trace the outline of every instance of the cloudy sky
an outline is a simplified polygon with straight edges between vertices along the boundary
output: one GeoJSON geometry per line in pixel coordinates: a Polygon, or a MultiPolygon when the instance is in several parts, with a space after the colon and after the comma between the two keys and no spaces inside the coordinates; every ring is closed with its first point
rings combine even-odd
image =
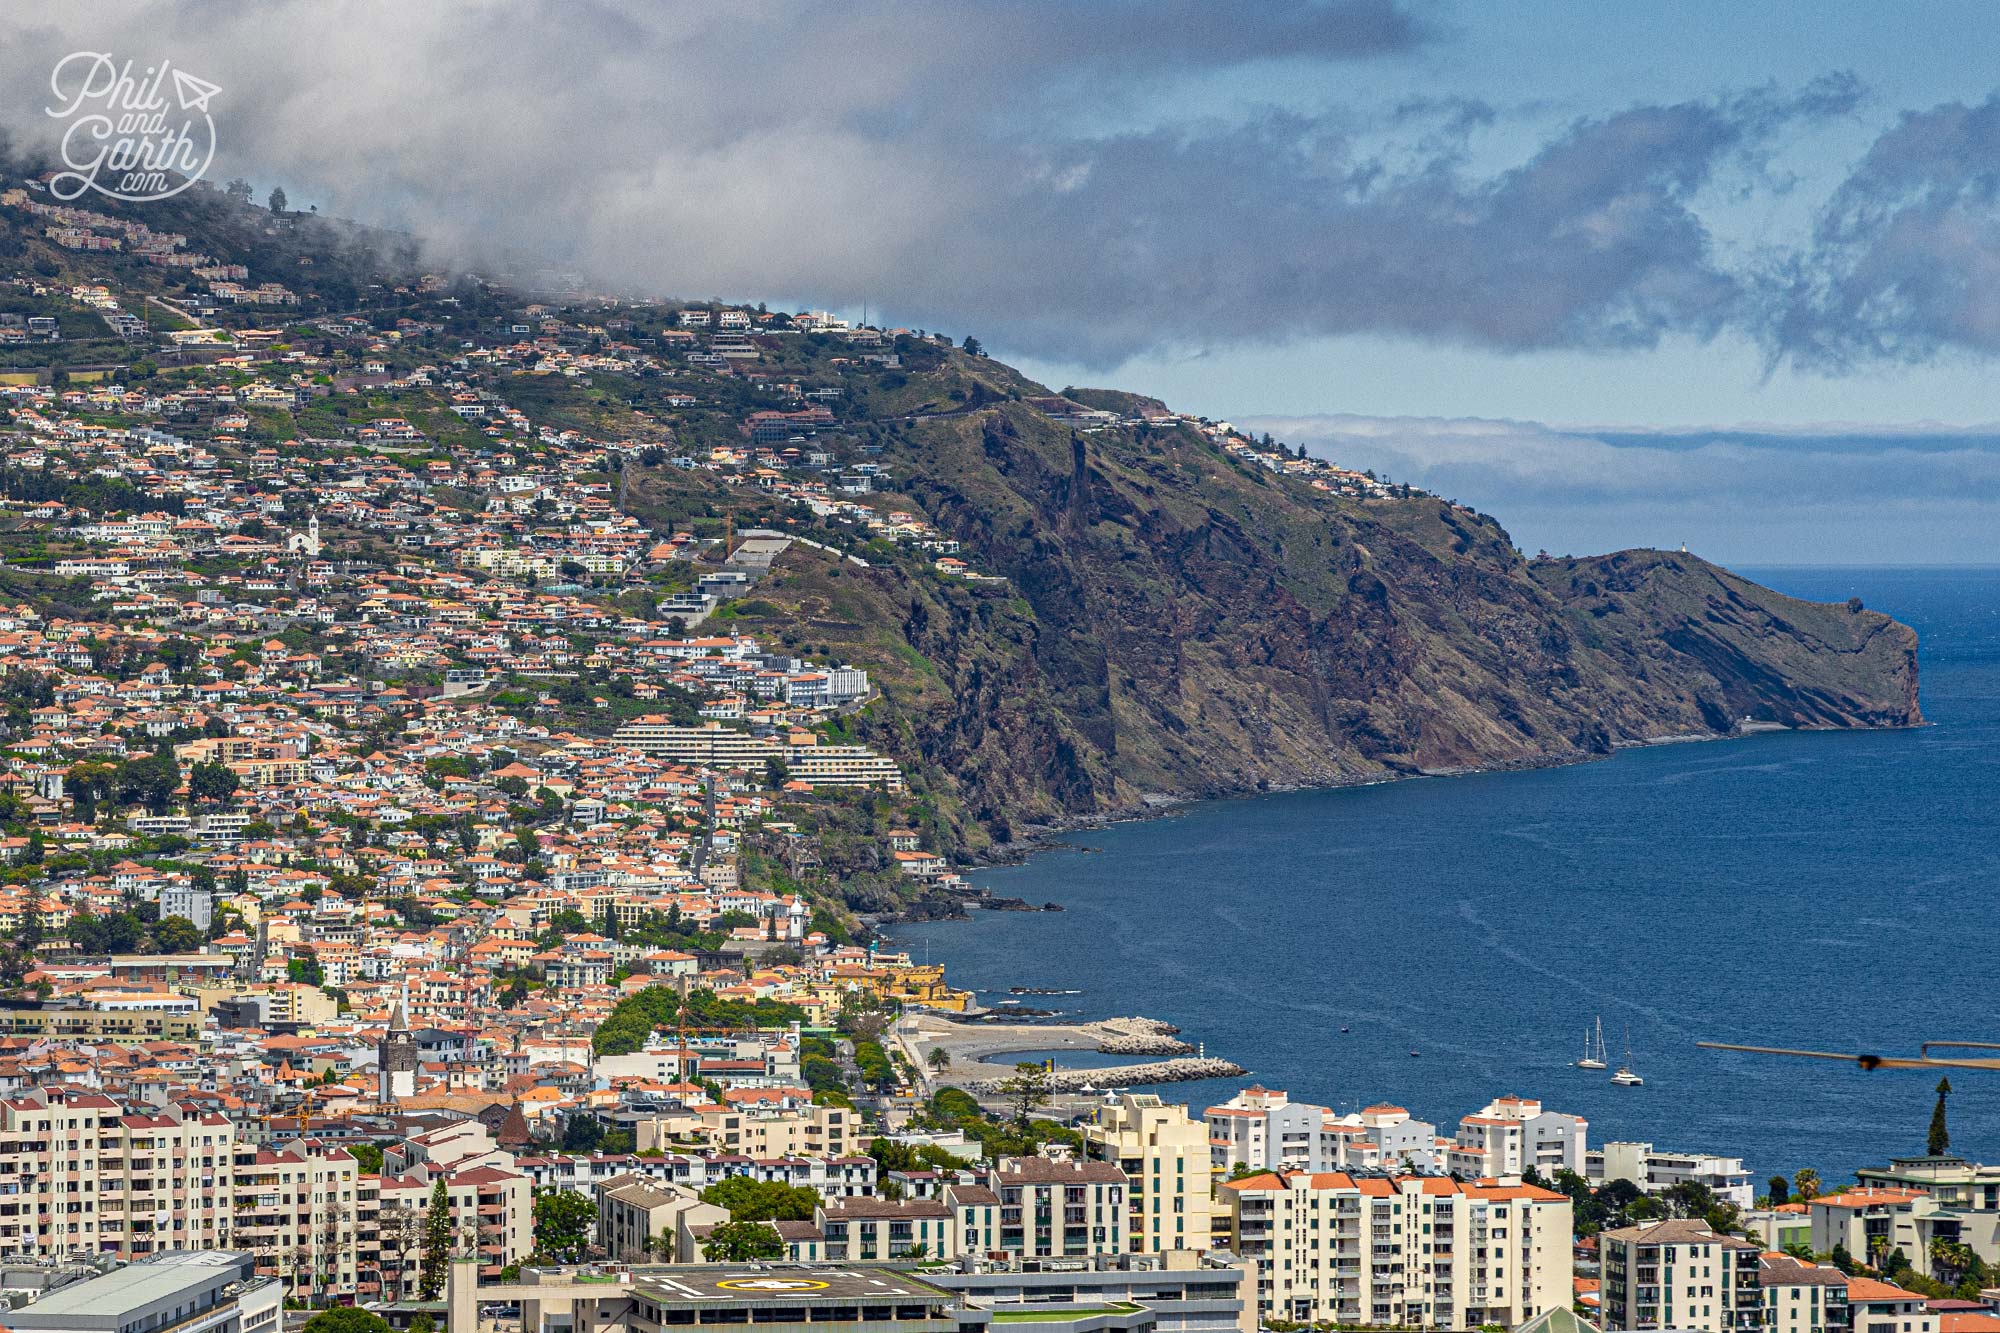
{"type": "Polygon", "coordinates": [[[1732,560],[2000,561],[1999,409],[1992,402],[2000,307],[2000,10],[1984,3],[1454,3],[1450,0],[1077,0],[856,0],[728,5],[573,0],[16,4],[0,12],[0,125],[19,140],[47,139],[50,68],[75,49],[174,64],[217,83],[218,175],[285,187],[293,205],[413,228],[475,264],[530,253],[626,291],[830,307],[979,338],[1048,381],[1136,387],[1443,490],[1500,516],[1531,550],[1680,543],[1732,560]]]}

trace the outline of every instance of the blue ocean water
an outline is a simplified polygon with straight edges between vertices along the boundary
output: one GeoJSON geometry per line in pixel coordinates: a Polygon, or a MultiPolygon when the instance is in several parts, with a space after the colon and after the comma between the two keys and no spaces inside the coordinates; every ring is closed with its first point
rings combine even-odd
{"type": "MultiPolygon", "coordinates": [[[[1198,1110],[1252,1080],[1339,1109],[1391,1100],[1446,1130],[1497,1094],[1518,1093],[1590,1119],[1592,1142],[1621,1138],[1741,1156],[1759,1177],[1811,1165],[1829,1180],[1923,1146],[1937,1076],[1698,1050],[1698,1039],[1909,1053],[1925,1038],[2000,1039],[1992,982],[2000,952],[2000,569],[1816,569],[1746,570],[1787,594],[1832,602],[1854,595],[1919,630],[1927,729],[1898,732],[1774,734],[1628,751],[1602,763],[1199,804],[1167,817],[1077,836],[1076,847],[977,875],[998,894],[1064,903],[1065,913],[998,913],[898,928],[892,938],[996,1003],[1010,986],[1082,988],[1083,995],[1025,1001],[1087,1016],[1140,1013],[1177,1022],[1188,1038],[1249,1068],[1249,1079],[1160,1088],[1198,1110]],[[1645,1087],[1625,1090],[1570,1066],[1600,1014],[1615,1067],[1627,1044],[1645,1087]]],[[[1956,1150],[2000,1161],[2000,1072],[1955,1074],[1950,1116],[1956,1150]]]]}

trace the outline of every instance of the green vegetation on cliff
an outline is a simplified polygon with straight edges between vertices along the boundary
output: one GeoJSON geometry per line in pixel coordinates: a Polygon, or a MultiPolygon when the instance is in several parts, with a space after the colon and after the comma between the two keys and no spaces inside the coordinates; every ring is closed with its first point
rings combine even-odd
{"type": "MultiPolygon", "coordinates": [[[[897,754],[963,850],[1007,841],[1026,825],[1139,808],[1152,796],[1214,794],[1475,768],[1573,761],[1657,737],[1729,733],[1743,721],[1809,728],[1917,723],[1915,635],[1876,612],[1785,599],[1688,554],[1636,550],[1593,559],[1528,562],[1494,520],[1424,493],[1368,499],[1336,495],[1244,461],[1194,426],[1175,422],[1079,430],[1019,400],[1041,391],[990,360],[954,353],[903,390],[946,415],[862,424],[891,489],[865,498],[879,512],[904,510],[930,520],[990,582],[940,575],[923,554],[829,536],[794,508],[749,516],[860,551],[869,567],[794,545],[731,623],[814,653],[867,666],[884,697],[850,724],[854,737],[897,754]]],[[[632,492],[645,504],[690,513],[700,476],[654,468],[632,492]]],[[[1145,399],[1068,390],[1070,400],[1133,412],[1145,399]]]]}

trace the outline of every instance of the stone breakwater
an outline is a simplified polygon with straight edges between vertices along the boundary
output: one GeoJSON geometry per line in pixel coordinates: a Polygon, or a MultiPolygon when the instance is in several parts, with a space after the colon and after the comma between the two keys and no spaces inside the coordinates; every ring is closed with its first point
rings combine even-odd
{"type": "MultiPolygon", "coordinates": [[[[1197,1056],[1196,1049],[1180,1039],[1174,1024],[1137,1015],[1063,1023],[991,1022],[917,1011],[905,1014],[895,1028],[895,1039],[918,1070],[929,1070],[934,1053],[942,1050],[946,1059],[945,1070],[927,1081],[956,1083],[971,1075],[993,1083],[1011,1075],[1014,1062],[1026,1053],[1053,1054],[1060,1068],[1066,1052],[1100,1052],[1120,1058],[1134,1057],[1135,1065],[1112,1068],[1152,1068],[1154,1062],[1197,1056]]],[[[1169,1079],[1202,1078],[1221,1075],[1177,1072],[1164,1076],[1169,1079]]],[[[1154,1072],[1135,1080],[1122,1081],[1162,1081],[1154,1072]]],[[[1107,1074],[1111,1071],[1089,1070],[1090,1075],[1107,1074]]]]}
{"type": "Polygon", "coordinates": [[[1085,1026],[1084,1031],[1096,1041],[1097,1050],[1106,1054],[1176,1056],[1192,1054],[1197,1048],[1175,1036],[1180,1031],[1174,1025],[1158,1020],[1141,1017],[1103,1019],[1085,1026]]]}
{"type": "Polygon", "coordinates": [[[1173,1037],[1134,1035],[1108,1035],[1098,1041],[1097,1050],[1106,1054],[1131,1055],[1175,1056],[1193,1054],[1196,1049],[1193,1045],[1173,1037]]]}
{"type": "MultiPolygon", "coordinates": [[[[1076,1093],[1087,1086],[1094,1088],[1118,1087],[1239,1077],[1248,1071],[1233,1062],[1211,1057],[1187,1057],[1161,1061],[1085,1070],[1058,1070],[1048,1076],[1051,1092],[1076,1093]]],[[[969,1090],[977,1094],[998,1092],[1004,1079],[987,1079],[974,1084],[969,1090]]]]}

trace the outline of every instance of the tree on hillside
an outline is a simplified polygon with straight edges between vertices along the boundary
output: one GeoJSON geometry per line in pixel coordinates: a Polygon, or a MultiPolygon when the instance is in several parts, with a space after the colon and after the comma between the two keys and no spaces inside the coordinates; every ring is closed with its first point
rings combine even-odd
{"type": "Polygon", "coordinates": [[[1936,1089],[1936,1100],[1929,1128],[1927,1142],[1927,1154],[1935,1158],[1949,1153],[1950,1137],[1947,1124],[1946,1099],[1952,1090],[1948,1077],[1941,1077],[1936,1089]]]}
{"type": "Polygon", "coordinates": [[[289,981],[315,986],[323,986],[325,981],[323,967],[319,962],[314,951],[308,949],[302,953],[289,958],[286,965],[287,977],[289,981]]]}
{"type": "Polygon", "coordinates": [[[234,798],[240,788],[240,778],[234,771],[220,763],[196,763],[189,771],[188,782],[190,798],[194,800],[212,800],[227,806],[234,798]]]}
{"type": "Polygon", "coordinates": [[[603,1124],[593,1115],[579,1111],[569,1116],[565,1123],[562,1144],[564,1151],[578,1153],[590,1153],[597,1149],[603,1138],[603,1124]]]}
{"type": "Polygon", "coordinates": [[[429,1302],[439,1299],[444,1290],[453,1241],[453,1222],[448,1191],[444,1180],[440,1178],[435,1184],[422,1227],[419,1266],[419,1298],[429,1302]]]}
{"type": "Polygon", "coordinates": [[[166,954],[183,954],[199,952],[204,942],[202,932],[193,922],[182,916],[172,915],[161,920],[154,928],[154,940],[160,951],[166,954]]]}
{"type": "Polygon", "coordinates": [[[123,760],[116,767],[112,781],[112,796],[122,804],[143,804],[153,814],[164,814],[171,808],[175,792],[181,781],[178,764],[170,750],[161,750],[153,755],[123,760]]]}
{"type": "Polygon", "coordinates": [[[546,1191],[536,1196],[533,1207],[535,1249],[540,1255],[559,1263],[579,1262],[584,1259],[596,1216],[595,1206],[589,1198],[574,1190],[563,1189],[546,1191]]]}
{"type": "Polygon", "coordinates": [[[287,210],[288,199],[282,188],[275,186],[268,197],[269,210],[274,214],[283,215],[287,210]]]}
{"type": "Polygon", "coordinates": [[[785,1245],[780,1233],[764,1222],[732,1221],[715,1226],[702,1244],[703,1258],[709,1262],[741,1262],[784,1257],[785,1245]]]}

